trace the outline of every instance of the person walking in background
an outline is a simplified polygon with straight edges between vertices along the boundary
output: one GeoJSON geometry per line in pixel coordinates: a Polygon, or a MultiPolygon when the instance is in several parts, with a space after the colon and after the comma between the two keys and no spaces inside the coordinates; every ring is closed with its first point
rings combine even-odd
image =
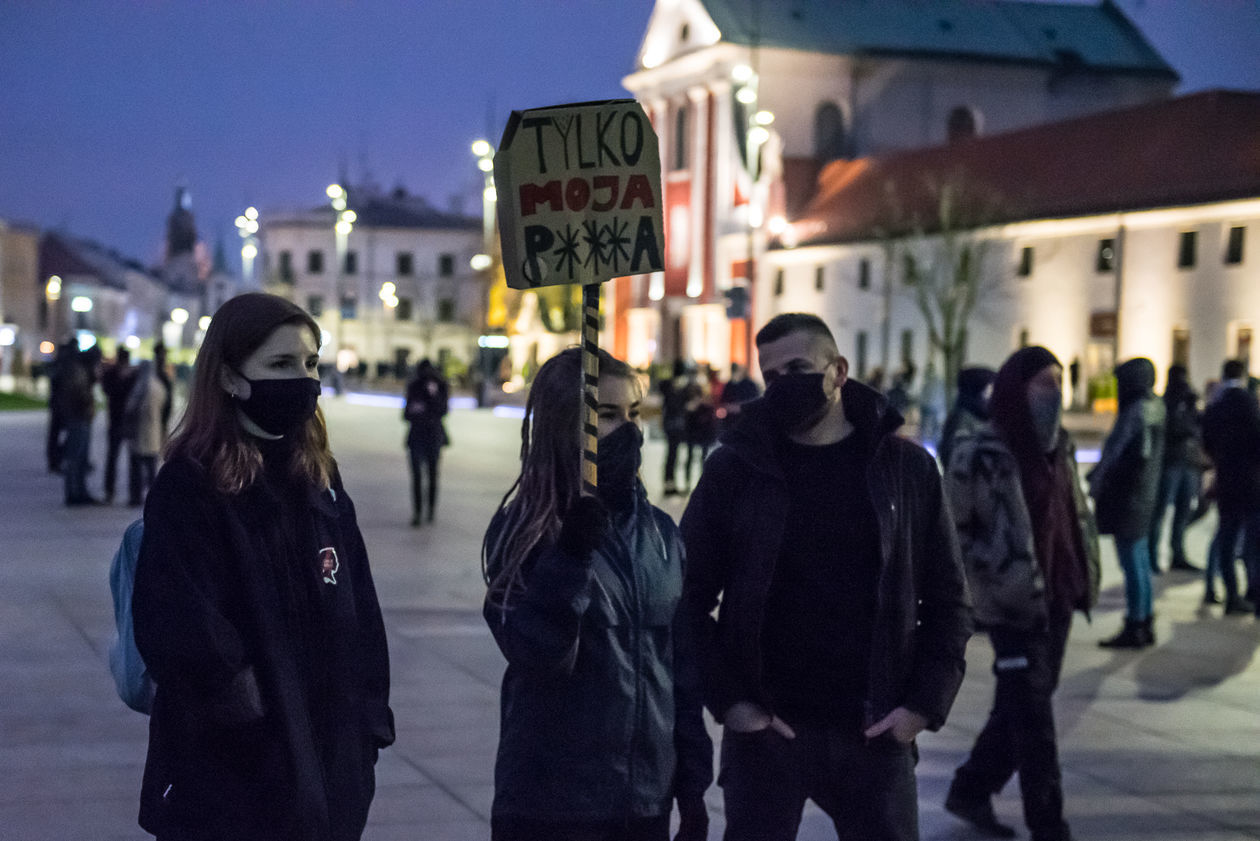
{"type": "Polygon", "coordinates": [[[1098,536],[1091,512],[1079,480],[1073,442],[1061,425],[1063,369],[1055,356],[1043,347],[1031,346],[1013,353],[993,379],[987,369],[967,369],[968,392],[986,381],[993,381],[988,424],[978,424],[957,434],[946,465],[945,487],[959,536],[978,626],[987,631],[994,650],[995,693],[991,712],[966,761],[955,772],[944,807],[991,837],[1014,838],[1015,830],[997,821],[991,799],[1018,773],[1025,820],[1033,841],[1066,841],[1072,836],[1063,815],[1062,776],[1058,757],[1053,705],[1074,610],[1088,613],[1098,598],[1100,573],[1098,536]]]}
{"type": "Polygon", "coordinates": [[[139,817],[140,826],[160,839],[358,841],[374,794],[376,754],[394,741],[385,632],[364,543],[334,458],[317,400],[320,327],[305,311],[279,296],[249,292],[228,300],[214,315],[199,350],[189,403],[147,499],[132,605],[136,645],[156,685],[139,817]]]}
{"type": "Polygon", "coordinates": [[[1104,442],[1099,462],[1087,476],[1100,533],[1113,536],[1120,565],[1124,574],[1126,610],[1124,626],[1118,634],[1099,642],[1100,646],[1115,648],[1140,648],[1155,644],[1152,615],[1151,551],[1149,538],[1163,462],[1165,411],[1163,403],[1153,393],[1155,369],[1150,359],[1139,357],[1124,362],[1115,369],[1119,409],[1116,422],[1104,442]]]}
{"type": "Polygon", "coordinates": [[[77,365],[79,350],[77,343],[73,338],[58,346],[55,356],[49,366],[49,394],[48,405],[49,411],[45,450],[48,473],[62,473],[65,451],[65,419],[63,415],[64,387],[73,365],[77,365]]]}
{"type": "Polygon", "coordinates": [[[166,398],[162,405],[160,418],[162,442],[169,440],[169,432],[175,393],[174,381],[169,370],[167,348],[163,343],[159,342],[154,345],[153,372],[165,388],[166,398]]]}
{"type": "Polygon", "coordinates": [[[1173,506],[1169,547],[1171,551],[1170,570],[1197,572],[1202,570],[1187,559],[1184,542],[1185,531],[1200,497],[1203,471],[1206,459],[1202,444],[1197,396],[1190,385],[1187,369],[1181,365],[1173,365],[1169,368],[1163,399],[1165,410],[1164,456],[1149,539],[1152,572],[1159,574],[1158,548],[1167,506],[1173,506]]]}
{"type": "Polygon", "coordinates": [[[113,502],[116,486],[118,458],[126,437],[125,411],[129,392],[136,381],[136,372],[130,365],[130,352],[125,346],[117,349],[114,362],[105,368],[101,375],[101,389],[106,399],[107,411],[107,448],[104,471],[104,500],[108,503],[113,502]]]}
{"type": "Polygon", "coordinates": [[[449,387],[445,379],[426,357],[417,364],[413,378],[407,384],[403,417],[409,424],[406,446],[408,450],[411,479],[412,515],[411,524],[414,528],[422,523],[422,514],[430,523],[434,519],[438,488],[440,455],[447,441],[444,418],[448,412],[449,398],[449,387]],[[428,476],[428,494],[424,494],[423,483],[424,474],[428,476]]]}
{"type": "Polygon", "coordinates": [[[974,366],[959,370],[956,381],[957,393],[954,405],[945,420],[938,445],[938,459],[943,468],[947,469],[954,444],[961,436],[974,434],[988,419],[988,402],[996,372],[986,367],[974,366]]]}
{"type": "MultiPolygon", "coordinates": [[[[1227,360],[1222,367],[1222,383],[1204,413],[1202,426],[1204,446],[1215,467],[1215,494],[1219,515],[1218,531],[1213,541],[1213,557],[1208,569],[1217,568],[1225,586],[1225,613],[1232,614],[1260,611],[1260,506],[1260,405],[1249,387],[1246,367],[1240,360],[1227,360]],[[1235,560],[1240,538],[1249,591],[1245,596],[1239,592],[1235,560]]],[[[1212,592],[1213,582],[1208,578],[1208,593],[1212,592]]]]}
{"type": "Polygon", "coordinates": [[[730,369],[730,378],[721,390],[719,412],[719,431],[724,432],[732,428],[740,413],[743,404],[755,399],[761,394],[756,382],[748,376],[746,367],[738,363],[732,363],[730,369]]]}
{"type": "Polygon", "coordinates": [[[662,430],[666,438],[666,454],[664,466],[664,495],[668,497],[679,493],[677,482],[677,469],[678,451],[686,444],[686,415],[687,393],[692,381],[688,373],[686,365],[682,360],[676,360],[673,365],[672,378],[659,384],[662,397],[661,417],[662,430]]]}
{"type": "Polygon", "coordinates": [[[709,378],[702,376],[691,380],[685,391],[685,441],[687,452],[684,470],[684,490],[688,491],[692,488],[693,464],[697,478],[703,469],[703,463],[718,437],[718,420],[709,378]]]}
{"type": "Polygon", "coordinates": [[[683,579],[683,553],[678,531],[670,517],[650,504],[638,476],[643,437],[638,423],[642,389],[631,367],[599,350],[597,496],[579,496],[582,358],[573,347],[546,361],[532,383],[522,427],[521,471],[493,517],[483,542],[483,571],[488,588],[483,614],[508,664],[502,682],[501,717],[491,821],[492,841],[668,841],[672,803],[677,802],[682,822],[675,841],[704,841],[708,822],[703,796],[712,779],[712,746],[703,723],[694,653],[676,616],[683,579]]]}
{"type": "Polygon", "coordinates": [[[68,359],[58,391],[59,413],[65,428],[65,440],[62,467],[64,478],[64,501],[67,506],[95,505],[101,503],[87,490],[86,479],[89,467],[91,428],[95,412],[94,388],[101,356],[100,348],[95,345],[89,349],[77,352],[68,359]]]}
{"type": "Polygon", "coordinates": [[[720,778],[726,804],[726,841],[778,841],[795,837],[807,798],[828,813],[840,837],[879,841],[918,839],[914,740],[922,730],[943,725],[963,677],[971,613],[958,548],[935,460],[923,448],[895,433],[903,420],[877,392],[847,376],[848,366],[825,323],[813,314],[791,313],[774,317],[755,336],[766,395],[745,405],[738,422],[709,460],[681,521],[689,561],[682,606],[700,648],[707,704],[723,730],[720,778]]]}
{"type": "Polygon", "coordinates": [[[129,453],[129,506],[137,506],[141,504],[156,475],[158,458],[166,442],[164,419],[169,416],[171,399],[168,383],[158,375],[156,367],[150,360],[142,360],[135,370],[134,380],[124,408],[124,422],[129,453]]]}

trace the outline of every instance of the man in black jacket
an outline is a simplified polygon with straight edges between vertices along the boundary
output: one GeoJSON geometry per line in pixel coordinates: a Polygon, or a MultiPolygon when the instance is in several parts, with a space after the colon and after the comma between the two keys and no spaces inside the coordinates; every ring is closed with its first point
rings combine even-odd
{"type": "Polygon", "coordinates": [[[913,740],[921,730],[941,727],[963,678],[965,646],[971,630],[969,602],[955,534],[934,460],[923,448],[894,434],[902,419],[876,391],[846,377],[848,366],[825,323],[811,314],[781,314],[756,335],[766,395],[745,406],[739,421],[710,459],[681,522],[689,561],[682,607],[698,640],[707,706],[725,727],[719,781],[725,792],[728,841],[793,839],[808,797],[831,816],[841,838],[918,839],[913,740]]]}

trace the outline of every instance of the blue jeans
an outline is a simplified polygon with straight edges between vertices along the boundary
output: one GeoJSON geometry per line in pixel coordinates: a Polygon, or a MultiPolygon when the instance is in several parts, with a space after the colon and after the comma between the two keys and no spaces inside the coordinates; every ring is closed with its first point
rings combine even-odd
{"type": "Polygon", "coordinates": [[[1115,537],[1115,544],[1119,561],[1125,581],[1126,618],[1135,621],[1144,621],[1152,616],[1151,558],[1147,536],[1135,539],[1115,537]]]}
{"type": "Polygon", "coordinates": [[[1240,540],[1249,593],[1254,596],[1260,583],[1260,512],[1232,512],[1220,512],[1218,530],[1213,540],[1209,555],[1210,562],[1208,566],[1207,577],[1208,593],[1212,590],[1214,573],[1218,572],[1224,584],[1226,599],[1232,598],[1238,593],[1236,566],[1240,540]]]}
{"type": "Polygon", "coordinates": [[[90,421],[74,421],[66,424],[66,433],[62,466],[64,478],[65,503],[81,503],[89,498],[86,482],[91,426],[90,421]]]}
{"type": "Polygon", "coordinates": [[[1173,511],[1169,544],[1174,562],[1185,561],[1184,534],[1200,493],[1202,474],[1198,468],[1184,463],[1165,464],[1161,477],[1156,507],[1151,526],[1149,540],[1152,568],[1158,567],[1159,541],[1167,505],[1173,505],[1173,511]]]}

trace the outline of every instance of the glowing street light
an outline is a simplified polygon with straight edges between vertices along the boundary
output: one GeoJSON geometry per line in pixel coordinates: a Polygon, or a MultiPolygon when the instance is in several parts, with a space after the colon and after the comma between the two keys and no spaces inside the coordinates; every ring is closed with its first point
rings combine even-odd
{"type": "Polygon", "coordinates": [[[62,288],[62,281],[59,276],[53,275],[48,280],[46,286],[46,297],[49,302],[54,302],[60,299],[62,288]]]}
{"type": "Polygon", "coordinates": [[[260,228],[258,209],[251,206],[246,209],[244,213],[236,218],[235,225],[242,240],[241,250],[243,279],[247,285],[252,285],[254,279],[253,275],[255,260],[258,255],[258,242],[257,235],[260,228]]]}
{"type": "Polygon", "coordinates": [[[178,307],[171,310],[170,315],[170,320],[177,325],[183,325],[187,323],[190,317],[190,315],[187,309],[180,307],[178,307]]]}
{"type": "Polygon", "coordinates": [[[76,296],[71,301],[71,310],[77,313],[85,313],[90,312],[93,308],[93,302],[90,297],[82,296],[76,296]]]}

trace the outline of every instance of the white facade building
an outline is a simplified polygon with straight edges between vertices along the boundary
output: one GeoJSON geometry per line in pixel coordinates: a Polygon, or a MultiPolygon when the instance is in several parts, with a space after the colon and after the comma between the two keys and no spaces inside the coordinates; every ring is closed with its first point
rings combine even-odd
{"type": "Polygon", "coordinates": [[[260,216],[264,289],[290,298],[313,314],[325,333],[323,360],[345,371],[361,371],[367,376],[406,376],[406,368],[426,356],[450,375],[461,376],[476,359],[478,337],[484,323],[487,289],[484,277],[470,269],[470,259],[483,249],[482,220],[437,212],[421,199],[398,190],[390,195],[351,186],[348,190],[348,207],[354,214],[353,226],[343,240],[334,232],[335,213],[331,206],[305,211],[264,213],[260,216]]]}
{"type": "MultiPolygon", "coordinates": [[[[899,0],[876,3],[752,3],[745,0],[657,0],[637,61],[637,70],[623,81],[650,115],[660,137],[667,236],[666,270],[656,275],[618,280],[609,296],[614,351],[635,364],[685,357],[723,367],[728,361],[747,361],[748,322],[727,317],[727,289],[764,283],[761,252],[812,196],[817,172],[827,161],[887,154],[1168,97],[1177,77],[1114,4],[1012,3],[954,0],[929,4],[899,0]]],[[[752,322],[766,320],[753,306],[752,322]]]]}

